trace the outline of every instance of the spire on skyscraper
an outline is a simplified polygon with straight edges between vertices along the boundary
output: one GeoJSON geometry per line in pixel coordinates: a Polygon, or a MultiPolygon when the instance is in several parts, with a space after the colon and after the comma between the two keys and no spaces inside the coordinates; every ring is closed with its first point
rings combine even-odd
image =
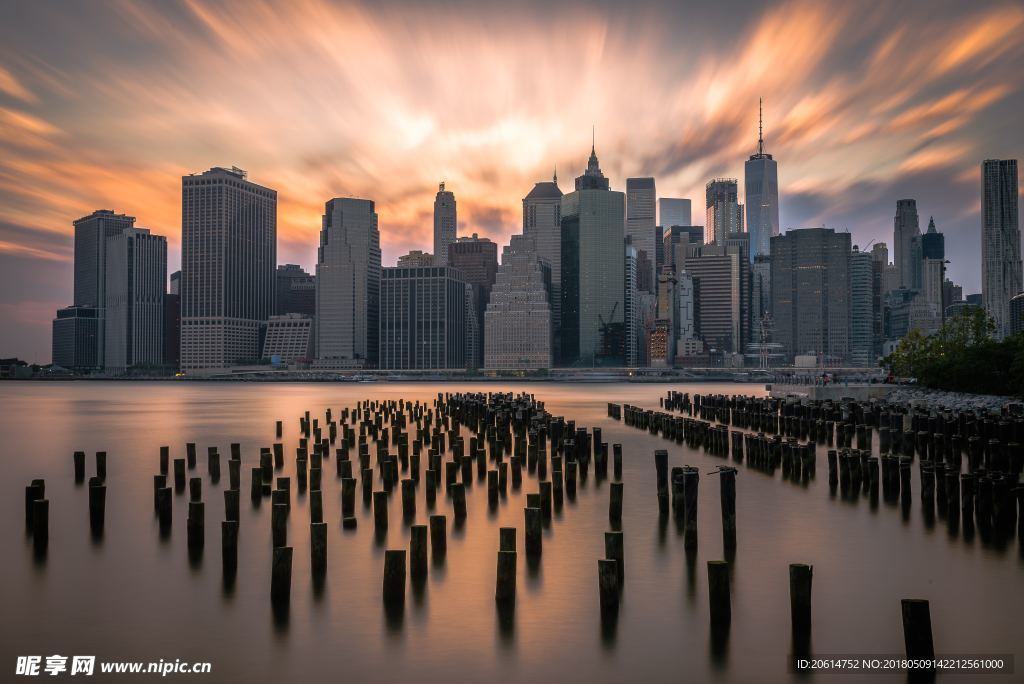
{"type": "Polygon", "coordinates": [[[937,232],[933,216],[932,218],[931,216],[928,224],[927,233],[931,233],[933,234],[937,232]]]}
{"type": "Polygon", "coordinates": [[[763,127],[763,98],[759,98],[759,130],[758,149],[757,153],[760,155],[764,155],[763,127]]]}

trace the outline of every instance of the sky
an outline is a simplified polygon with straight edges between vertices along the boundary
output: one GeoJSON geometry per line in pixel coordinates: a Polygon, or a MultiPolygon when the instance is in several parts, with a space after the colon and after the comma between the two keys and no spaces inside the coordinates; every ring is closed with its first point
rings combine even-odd
{"type": "Polygon", "coordinates": [[[835,0],[764,2],[430,2],[424,1],[330,2],[326,0],[118,1],[5,0],[0,32],[0,355],[48,363],[53,312],[72,301],[73,220],[103,207],[136,216],[138,225],[168,237],[168,272],[180,264],[180,176],[216,166],[240,166],[256,182],[278,190],[278,261],[314,268],[323,204],[332,197],[354,196],[376,200],[385,266],[410,249],[431,250],[433,196],[441,180],[457,195],[460,236],[476,232],[502,244],[521,229],[521,201],[536,181],[549,180],[556,166],[564,192],[585,166],[594,129],[602,169],[619,191],[629,176],[655,176],[659,196],[690,198],[701,224],[705,182],[714,177],[742,177],[744,160],[756,150],[759,96],[764,98],[765,147],[779,163],[782,228],[825,226],[852,232],[854,244],[891,243],[896,199],[916,198],[923,231],[930,215],[947,238],[948,273],[969,292],[980,291],[980,161],[989,158],[1020,158],[1024,144],[1024,4],[945,2],[854,3],[835,0]]]}

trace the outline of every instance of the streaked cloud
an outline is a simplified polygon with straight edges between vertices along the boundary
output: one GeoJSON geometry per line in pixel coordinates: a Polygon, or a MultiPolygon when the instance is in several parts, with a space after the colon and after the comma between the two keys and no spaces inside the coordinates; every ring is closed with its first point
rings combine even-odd
{"type": "MultiPolygon", "coordinates": [[[[323,203],[332,196],[363,196],[377,201],[386,263],[407,249],[430,248],[432,194],[442,179],[457,193],[461,233],[478,232],[503,242],[521,226],[521,198],[557,166],[564,189],[585,164],[594,125],[602,167],[620,190],[627,175],[655,175],[660,195],[691,197],[698,208],[706,179],[719,175],[742,177],[742,163],[756,145],[758,97],[764,96],[767,148],[779,160],[784,226],[847,225],[859,241],[891,240],[892,197],[915,196],[963,249],[949,269],[972,290],[977,288],[977,167],[982,158],[1020,155],[1024,10],[1019,3],[914,2],[891,5],[803,1],[685,5],[677,3],[447,3],[227,0],[142,3],[125,0],[65,6],[60,13],[27,1],[10,4],[0,37],[0,254],[10,262],[67,262],[72,219],[102,207],[126,212],[169,239],[173,266],[180,241],[180,175],[218,165],[238,164],[256,181],[279,190],[279,259],[312,266],[323,203]]],[[[25,356],[25,346],[48,345],[48,325],[24,332],[1,319],[4,343],[25,356]]],[[[21,304],[2,273],[0,304],[21,304]]]]}

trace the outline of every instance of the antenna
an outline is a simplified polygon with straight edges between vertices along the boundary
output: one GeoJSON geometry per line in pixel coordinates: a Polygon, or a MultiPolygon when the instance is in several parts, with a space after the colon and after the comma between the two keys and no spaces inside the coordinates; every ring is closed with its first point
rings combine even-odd
{"type": "Polygon", "coordinates": [[[759,97],[759,129],[758,152],[759,155],[764,155],[763,127],[763,98],[759,97]]]}

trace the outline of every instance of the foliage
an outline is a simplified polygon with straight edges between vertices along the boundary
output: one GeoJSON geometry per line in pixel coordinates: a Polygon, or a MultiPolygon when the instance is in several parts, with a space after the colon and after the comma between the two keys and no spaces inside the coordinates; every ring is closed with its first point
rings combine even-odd
{"type": "Polygon", "coordinates": [[[984,310],[977,307],[970,307],[948,319],[934,335],[928,337],[915,329],[901,341],[893,353],[881,362],[896,376],[915,378],[920,385],[940,390],[1003,395],[1024,395],[1024,334],[1018,334],[999,341],[993,338],[994,324],[984,310]]]}

